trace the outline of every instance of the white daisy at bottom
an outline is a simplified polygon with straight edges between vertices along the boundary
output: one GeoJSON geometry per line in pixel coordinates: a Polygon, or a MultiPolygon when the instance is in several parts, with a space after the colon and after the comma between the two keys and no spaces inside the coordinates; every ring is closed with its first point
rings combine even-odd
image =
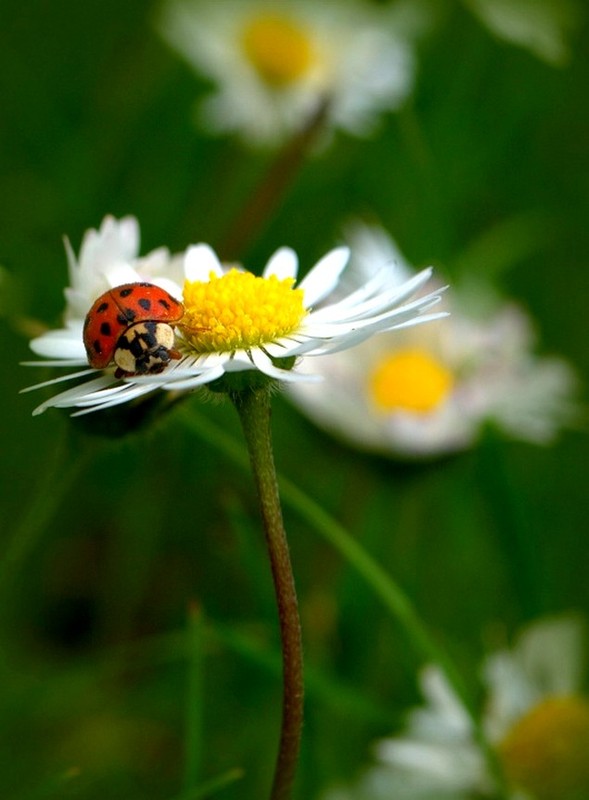
{"type": "Polygon", "coordinates": [[[138,256],[138,225],[132,217],[117,221],[107,216],[99,231],[90,231],[85,235],[78,261],[67,247],[70,260],[70,285],[66,290],[65,326],[31,341],[32,351],[48,360],[28,363],[32,365],[82,369],[28,388],[25,392],[67,381],[76,381],[76,385],[51,397],[34,410],[36,415],[51,407],[80,409],[76,415],[113,407],[159,390],[188,391],[213,382],[231,373],[254,371],[281,382],[314,381],[316,377],[300,371],[298,365],[308,357],[325,355],[357,345],[375,334],[446,316],[425,313],[439,301],[439,291],[422,293],[432,274],[429,268],[401,283],[391,281],[387,270],[376,270],[362,285],[329,303],[349,258],[349,249],[340,246],[323,257],[295,287],[299,261],[293,249],[281,247],[269,260],[260,277],[239,267],[223,266],[211,248],[204,244],[189,247],[184,255],[172,259],[164,248],[142,258],[138,256]],[[183,304],[184,315],[175,328],[174,359],[157,373],[121,375],[114,365],[98,370],[90,367],[83,339],[84,317],[100,295],[112,288],[133,282],[148,282],[162,287],[183,304]]]}
{"type": "MultiPolygon", "coordinates": [[[[589,702],[582,694],[584,629],[579,619],[571,616],[548,618],[535,622],[522,630],[511,649],[503,649],[489,656],[483,663],[483,676],[487,692],[483,724],[486,735],[505,775],[509,800],[585,800],[589,795],[589,702]]],[[[421,673],[420,684],[426,703],[409,713],[405,732],[394,737],[382,740],[375,746],[378,764],[368,770],[355,787],[330,790],[322,800],[468,800],[497,797],[497,786],[474,734],[471,721],[438,667],[429,666],[421,673]]]]}
{"type": "MultiPolygon", "coordinates": [[[[291,400],[318,425],[339,438],[362,449],[394,457],[425,458],[466,449],[476,443],[486,425],[490,423],[512,438],[539,444],[551,443],[561,427],[573,419],[575,410],[572,398],[577,384],[572,368],[561,358],[536,356],[533,352],[534,336],[530,318],[514,303],[497,303],[490,313],[487,308],[494,295],[489,287],[479,287],[478,292],[463,293],[456,287],[443,304],[451,313],[448,319],[438,323],[372,339],[351,352],[341,352],[316,367],[324,380],[321,387],[300,384],[289,388],[291,400]],[[476,310],[481,305],[486,307],[482,314],[476,310]]],[[[390,282],[410,280],[415,273],[405,262],[391,238],[379,227],[354,226],[349,236],[353,261],[347,272],[350,280],[364,281],[367,270],[380,263],[390,273],[390,282]]]]}

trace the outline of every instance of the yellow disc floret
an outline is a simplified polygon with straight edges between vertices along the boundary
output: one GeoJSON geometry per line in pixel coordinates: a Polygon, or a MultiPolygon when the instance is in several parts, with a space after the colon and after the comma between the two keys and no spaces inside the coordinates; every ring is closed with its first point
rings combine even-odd
{"type": "Polygon", "coordinates": [[[581,800],[589,797],[589,703],[581,697],[562,696],[548,698],[533,708],[513,726],[499,746],[499,752],[507,777],[513,786],[531,793],[536,800],[581,800]]]}
{"type": "Polygon", "coordinates": [[[445,401],[452,389],[454,381],[452,373],[429,353],[418,349],[407,349],[388,354],[378,363],[371,375],[369,388],[372,400],[377,409],[383,412],[402,411],[419,414],[425,414],[433,411],[445,401]]]}
{"type": "Polygon", "coordinates": [[[304,290],[293,288],[294,278],[279,279],[275,276],[264,278],[234,269],[220,277],[211,272],[209,281],[185,282],[183,296],[185,314],[179,326],[185,338],[193,350],[200,353],[220,352],[224,353],[260,347],[296,330],[306,313],[303,303],[304,290]]]}
{"type": "Polygon", "coordinates": [[[247,58],[264,81],[274,87],[283,87],[295,82],[305,74],[314,60],[313,48],[309,36],[302,26],[292,20],[275,13],[267,13],[249,20],[242,30],[242,45],[247,58]]]}

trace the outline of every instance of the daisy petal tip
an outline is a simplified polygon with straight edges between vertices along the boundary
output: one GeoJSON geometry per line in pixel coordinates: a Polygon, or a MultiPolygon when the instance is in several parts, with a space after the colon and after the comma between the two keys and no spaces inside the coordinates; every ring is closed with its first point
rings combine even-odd
{"type": "Polygon", "coordinates": [[[184,267],[187,280],[192,281],[199,281],[208,280],[209,276],[211,272],[219,276],[223,273],[222,266],[214,250],[207,244],[202,243],[190,246],[187,250],[184,257],[184,267]]]}
{"type": "Polygon", "coordinates": [[[351,251],[350,246],[342,245],[335,248],[329,253],[327,257],[332,258],[334,263],[341,264],[341,270],[345,267],[350,259],[351,251]]]}
{"type": "Polygon", "coordinates": [[[263,277],[267,278],[274,275],[280,279],[285,278],[296,278],[298,271],[298,257],[295,251],[289,247],[282,247],[275,251],[269,260],[263,272],[263,277]]]}

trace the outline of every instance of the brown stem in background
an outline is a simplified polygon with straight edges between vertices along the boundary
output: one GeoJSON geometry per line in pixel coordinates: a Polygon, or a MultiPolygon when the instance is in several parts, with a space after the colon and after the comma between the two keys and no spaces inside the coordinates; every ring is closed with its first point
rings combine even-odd
{"type": "Polygon", "coordinates": [[[229,261],[241,258],[249,245],[260,233],[268,223],[300,168],[323,125],[327,114],[329,104],[327,100],[323,100],[301,130],[292,138],[278,154],[249,198],[245,207],[241,209],[229,226],[229,233],[218,249],[223,260],[229,261]]]}

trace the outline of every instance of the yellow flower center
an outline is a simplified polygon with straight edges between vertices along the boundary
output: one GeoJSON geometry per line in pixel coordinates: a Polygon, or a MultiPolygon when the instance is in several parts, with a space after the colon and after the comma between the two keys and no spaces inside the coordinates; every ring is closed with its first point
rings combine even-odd
{"type": "Polygon", "coordinates": [[[306,73],[314,59],[313,47],[307,32],[297,23],[277,13],[266,13],[251,19],[245,26],[242,32],[242,45],[247,58],[263,80],[271,86],[280,88],[295,82],[306,73]]]}
{"type": "Polygon", "coordinates": [[[420,414],[425,414],[434,410],[442,404],[452,390],[454,381],[452,373],[443,365],[427,352],[417,349],[408,349],[389,354],[378,363],[370,378],[370,392],[374,403],[379,410],[385,412],[404,411],[420,414]]]}
{"type": "Polygon", "coordinates": [[[499,746],[499,752],[507,777],[514,786],[530,792],[538,800],[582,800],[589,797],[589,702],[580,697],[571,696],[550,697],[532,709],[513,726],[499,746]]]}
{"type": "Polygon", "coordinates": [[[251,273],[232,269],[221,277],[211,273],[209,281],[185,282],[183,296],[185,313],[180,325],[185,338],[198,353],[228,352],[262,346],[296,330],[306,313],[303,303],[304,293],[302,289],[293,289],[294,278],[278,279],[275,275],[265,278],[257,277],[251,273]]]}

